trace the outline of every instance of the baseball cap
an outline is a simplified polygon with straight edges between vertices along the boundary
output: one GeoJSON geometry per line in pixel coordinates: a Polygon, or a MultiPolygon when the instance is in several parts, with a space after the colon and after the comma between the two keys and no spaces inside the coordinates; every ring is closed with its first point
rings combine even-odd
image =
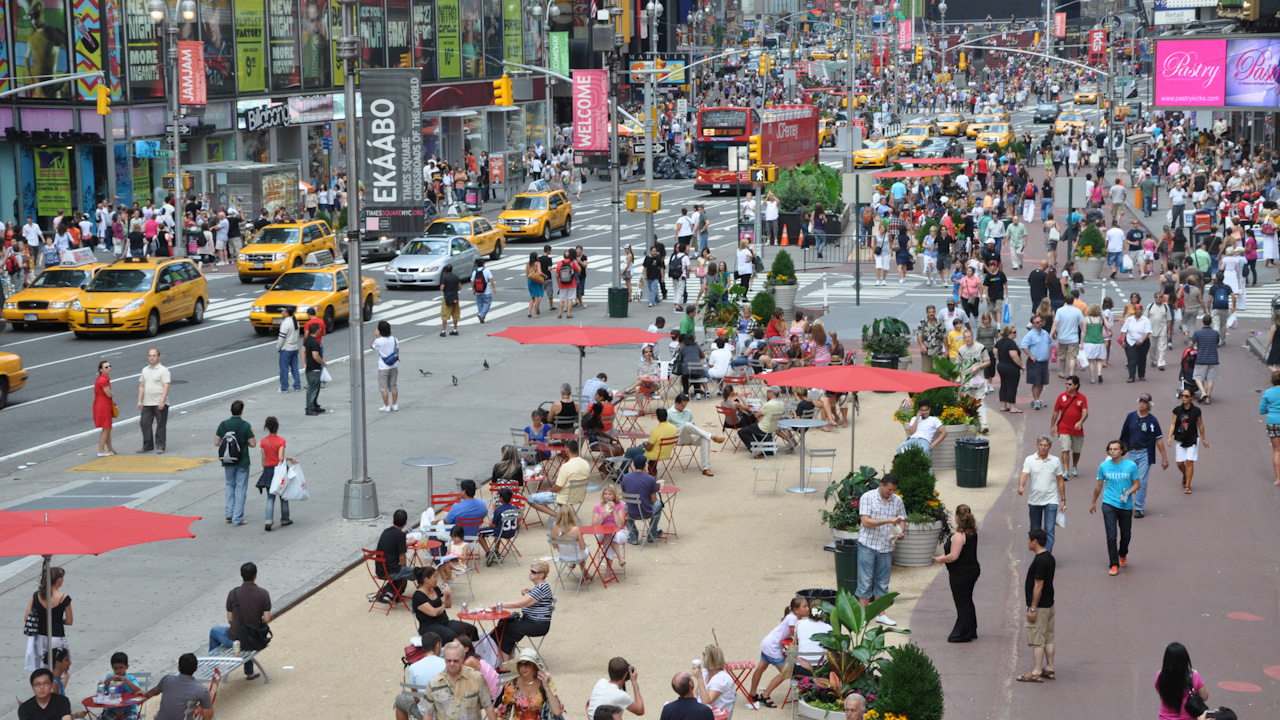
{"type": "Polygon", "coordinates": [[[1148,393],[1143,393],[1139,395],[1138,400],[1141,402],[1145,402],[1152,405],[1152,396],[1148,393]]]}

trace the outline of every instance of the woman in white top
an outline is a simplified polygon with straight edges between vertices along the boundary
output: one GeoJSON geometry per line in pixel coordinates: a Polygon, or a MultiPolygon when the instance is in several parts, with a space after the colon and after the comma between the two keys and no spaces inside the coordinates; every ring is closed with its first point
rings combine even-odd
{"type": "Polygon", "coordinates": [[[635,258],[632,248],[630,244],[626,244],[623,249],[624,251],[624,256],[620,273],[626,284],[628,298],[632,298],[632,278],[634,271],[635,258]]]}
{"type": "Polygon", "coordinates": [[[1243,281],[1243,270],[1245,263],[1243,248],[1233,247],[1226,250],[1221,261],[1222,270],[1224,277],[1224,283],[1230,287],[1237,299],[1236,306],[1237,311],[1247,309],[1245,295],[1245,289],[1243,281]]]}
{"type": "Polygon", "coordinates": [[[707,645],[704,649],[701,661],[702,669],[695,667],[691,674],[695,682],[695,693],[699,702],[713,708],[719,708],[728,713],[731,719],[736,699],[736,691],[732,676],[725,669],[725,662],[722,650],[716,645],[707,645]]]}
{"type": "Polygon", "coordinates": [[[785,665],[785,655],[782,643],[784,639],[794,638],[795,628],[799,618],[808,614],[809,608],[805,598],[797,596],[792,599],[781,621],[761,642],[761,656],[752,675],[750,693],[752,699],[768,708],[776,707],[769,697],[783,679],[782,671],[785,665]],[[757,694],[757,687],[768,665],[774,665],[780,671],[771,681],[763,694],[757,694]]]}
{"type": "Polygon", "coordinates": [[[556,535],[573,537],[577,542],[571,547],[566,546],[560,547],[559,556],[560,561],[570,563],[570,567],[574,567],[578,563],[585,563],[588,557],[588,551],[584,535],[577,522],[573,507],[568,504],[561,504],[550,533],[556,535]]]}
{"type": "Polygon", "coordinates": [[[739,241],[738,249],[736,252],[736,271],[738,283],[749,291],[754,270],[754,252],[751,250],[749,240],[743,239],[739,241]]]}
{"type": "Polygon", "coordinates": [[[872,232],[873,240],[872,246],[875,259],[876,285],[885,285],[887,281],[887,275],[890,268],[892,253],[888,231],[882,219],[876,219],[872,232]]]}

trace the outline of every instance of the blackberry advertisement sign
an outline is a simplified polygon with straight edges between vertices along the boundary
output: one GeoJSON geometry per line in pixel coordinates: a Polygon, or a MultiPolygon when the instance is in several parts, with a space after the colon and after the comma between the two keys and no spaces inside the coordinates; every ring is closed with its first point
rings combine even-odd
{"type": "Polygon", "coordinates": [[[361,156],[359,178],[365,190],[361,206],[361,228],[365,233],[398,237],[417,237],[425,230],[424,193],[422,180],[421,75],[417,68],[402,69],[367,69],[360,72],[361,112],[359,147],[361,156]]]}

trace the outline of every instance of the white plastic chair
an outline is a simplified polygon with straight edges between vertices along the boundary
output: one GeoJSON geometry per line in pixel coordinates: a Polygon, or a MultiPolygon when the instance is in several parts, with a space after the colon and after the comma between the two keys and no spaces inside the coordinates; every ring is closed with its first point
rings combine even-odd
{"type": "MultiPolygon", "coordinates": [[[[781,468],[777,466],[769,466],[753,465],[754,476],[753,481],[753,495],[757,494],[757,488],[761,480],[761,473],[773,475],[773,486],[772,493],[777,495],[781,468]]],[[[750,448],[753,456],[758,453],[776,457],[778,450],[778,443],[774,441],[759,441],[751,443],[750,448]]]]}
{"type": "Polygon", "coordinates": [[[568,558],[577,558],[584,552],[580,546],[576,537],[569,535],[560,535],[552,533],[548,535],[548,540],[553,550],[553,564],[556,570],[557,581],[563,589],[568,589],[564,582],[565,576],[572,580],[576,575],[577,583],[575,590],[575,595],[579,594],[582,586],[585,582],[584,576],[578,572],[579,568],[585,566],[587,559],[564,559],[568,558]]]}
{"type": "MultiPolygon", "coordinates": [[[[825,475],[828,479],[828,487],[832,483],[834,474],[834,464],[836,453],[836,449],[806,449],[806,480],[811,486],[814,475],[825,475]],[[824,462],[821,466],[815,465],[816,462],[824,462]]],[[[810,493],[816,497],[818,493],[810,493]]]]}

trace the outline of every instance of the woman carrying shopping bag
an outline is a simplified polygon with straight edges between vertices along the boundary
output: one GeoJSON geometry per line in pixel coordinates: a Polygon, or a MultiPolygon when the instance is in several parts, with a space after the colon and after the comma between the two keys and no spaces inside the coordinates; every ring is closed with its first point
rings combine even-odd
{"type": "MultiPolygon", "coordinates": [[[[278,435],[279,423],[275,416],[270,416],[263,422],[268,435],[259,442],[262,458],[263,471],[256,486],[262,494],[266,490],[267,500],[265,515],[265,531],[272,531],[276,498],[287,481],[286,468],[282,461],[297,464],[296,458],[284,456],[286,440],[278,435]]],[[[289,502],[281,497],[281,526],[291,525],[289,502]]]]}

